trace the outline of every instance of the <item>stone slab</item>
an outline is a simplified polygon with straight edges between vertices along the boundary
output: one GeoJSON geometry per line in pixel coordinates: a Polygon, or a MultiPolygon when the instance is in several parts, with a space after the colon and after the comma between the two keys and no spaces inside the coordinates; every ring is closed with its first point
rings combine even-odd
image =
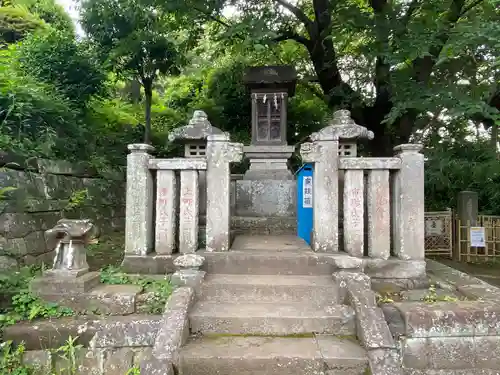
{"type": "MultiPolygon", "coordinates": [[[[315,338],[322,357],[328,369],[338,371],[345,371],[350,370],[352,374],[364,374],[368,364],[367,351],[351,339],[337,337],[329,335],[316,335],[315,338]]],[[[332,372],[334,375],[336,372],[332,372]]]]}
{"type": "Polygon", "coordinates": [[[240,180],[235,182],[236,196],[236,201],[234,214],[238,216],[259,217],[296,217],[296,180],[287,181],[273,180],[240,180]]]}
{"type": "Polygon", "coordinates": [[[349,157],[343,157],[339,159],[339,169],[348,170],[378,170],[397,169],[401,168],[401,158],[371,158],[349,157]]]}
{"type": "Polygon", "coordinates": [[[150,169],[171,170],[207,170],[207,161],[203,158],[170,158],[168,159],[153,159],[149,160],[148,166],[150,169]]]}
{"type": "Polygon", "coordinates": [[[284,235],[262,236],[240,235],[234,239],[231,250],[250,251],[250,250],[261,251],[274,251],[278,252],[287,251],[309,251],[311,250],[308,244],[302,239],[294,235],[284,235]]]}
{"type": "Polygon", "coordinates": [[[339,339],[333,336],[321,335],[314,337],[248,337],[220,336],[216,335],[193,338],[182,348],[180,366],[180,374],[198,375],[232,375],[236,374],[255,375],[275,374],[280,375],[312,375],[323,374],[325,370],[334,375],[359,375],[364,374],[367,366],[366,352],[355,343],[346,339],[339,339]]]}
{"type": "Polygon", "coordinates": [[[66,339],[70,336],[79,338],[77,343],[87,346],[97,332],[101,330],[107,325],[114,325],[127,324],[127,322],[145,320],[149,321],[156,318],[152,315],[131,315],[127,316],[121,316],[87,317],[78,316],[74,317],[67,317],[48,320],[40,320],[29,322],[22,322],[4,328],[3,339],[12,341],[17,345],[24,341],[26,350],[55,349],[65,344],[66,339]]]}
{"type": "Polygon", "coordinates": [[[121,267],[125,273],[148,274],[160,274],[173,273],[175,269],[173,262],[178,255],[160,255],[152,253],[147,255],[130,255],[126,254],[122,262],[121,267]]]}
{"type": "Polygon", "coordinates": [[[262,217],[240,216],[231,215],[231,228],[238,234],[271,235],[291,234],[296,235],[297,231],[297,220],[295,216],[285,217],[262,217]]]}
{"type": "Polygon", "coordinates": [[[291,276],[263,275],[256,277],[253,275],[230,275],[219,274],[215,275],[208,275],[202,287],[198,300],[226,303],[276,303],[287,302],[298,303],[302,302],[317,306],[327,304],[335,304],[339,303],[339,294],[338,289],[332,280],[330,276],[307,276],[299,275],[291,276]]]}
{"type": "Polygon", "coordinates": [[[236,374],[245,375],[262,375],[266,374],[287,375],[311,375],[321,373],[324,366],[321,358],[321,354],[313,338],[282,338],[260,337],[233,337],[215,336],[195,339],[191,340],[182,350],[181,354],[180,369],[180,375],[232,375],[236,374]]]}
{"type": "Polygon", "coordinates": [[[96,333],[88,345],[93,348],[109,348],[132,347],[142,347],[154,345],[155,340],[163,321],[161,316],[156,315],[152,315],[148,317],[144,316],[138,316],[125,320],[124,319],[106,322],[103,325],[96,333]]]}
{"type": "Polygon", "coordinates": [[[236,274],[265,275],[331,275],[332,267],[329,260],[312,252],[307,253],[294,251],[279,252],[275,251],[233,251],[214,253],[206,252],[199,252],[206,260],[203,268],[207,273],[236,274]]]}
{"type": "Polygon", "coordinates": [[[294,335],[314,332],[327,334],[350,335],[355,333],[354,311],[350,307],[343,305],[334,305],[321,307],[307,306],[302,303],[260,304],[227,304],[207,302],[199,302],[193,308],[189,315],[191,331],[203,333],[266,335],[294,335]]]}
{"type": "Polygon", "coordinates": [[[400,311],[405,323],[405,334],[410,337],[459,337],[500,335],[500,305],[494,302],[488,301],[459,301],[457,302],[439,302],[431,304],[427,304],[422,302],[413,302],[395,303],[394,305],[400,311]]]}
{"type": "Polygon", "coordinates": [[[380,259],[364,258],[365,267],[364,269],[367,274],[371,277],[382,279],[406,279],[421,278],[426,276],[426,264],[424,260],[402,260],[395,258],[391,258],[386,260],[380,259]]]}
{"type": "Polygon", "coordinates": [[[409,368],[420,369],[442,369],[451,370],[474,369],[500,369],[500,337],[496,336],[482,336],[478,337],[450,337],[406,338],[403,342],[402,352],[404,365],[409,368]]]}
{"type": "Polygon", "coordinates": [[[162,323],[154,344],[152,353],[155,358],[159,360],[166,360],[174,365],[178,365],[178,354],[181,347],[187,341],[189,334],[188,312],[194,301],[194,292],[193,288],[187,287],[182,287],[175,290],[167,302],[164,311],[162,323]]]}
{"type": "Polygon", "coordinates": [[[64,278],[53,275],[42,276],[33,280],[30,285],[31,290],[36,294],[58,294],[65,295],[63,294],[85,293],[96,287],[100,284],[100,276],[99,272],[90,272],[75,278],[67,277],[64,278]]]}

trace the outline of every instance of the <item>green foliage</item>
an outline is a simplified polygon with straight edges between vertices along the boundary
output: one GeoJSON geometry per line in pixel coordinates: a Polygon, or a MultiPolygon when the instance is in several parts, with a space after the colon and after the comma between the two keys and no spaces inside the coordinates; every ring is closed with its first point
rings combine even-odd
{"type": "Polygon", "coordinates": [[[83,345],[76,344],[78,337],[69,336],[66,342],[54,352],[67,363],[68,368],[64,368],[60,370],[60,374],[61,373],[68,375],[76,375],[78,367],[77,358],[77,350],[83,349],[83,345]]]}
{"type": "Polygon", "coordinates": [[[44,29],[47,26],[44,21],[32,13],[27,8],[20,6],[0,6],[0,45],[2,42],[9,43],[13,43],[18,41],[35,31],[44,29]]]}
{"type": "Polygon", "coordinates": [[[29,9],[29,11],[37,15],[41,19],[51,26],[54,29],[73,35],[75,30],[73,23],[70,17],[66,12],[63,7],[54,0],[13,0],[15,4],[23,5],[29,9]]]}
{"type": "Polygon", "coordinates": [[[437,290],[435,285],[431,284],[429,287],[428,292],[422,299],[422,301],[423,301],[430,304],[438,302],[457,302],[458,298],[446,295],[438,295],[437,290]]]}
{"type": "Polygon", "coordinates": [[[145,276],[136,276],[129,275],[121,271],[118,267],[108,266],[101,270],[101,282],[107,284],[132,284],[140,286],[144,292],[153,294],[148,301],[149,302],[148,307],[149,313],[158,314],[162,312],[166,302],[171,294],[173,289],[173,287],[168,278],[161,279],[145,276]]]}
{"type": "Polygon", "coordinates": [[[82,206],[87,202],[89,198],[89,194],[87,189],[81,189],[83,190],[78,190],[73,192],[69,198],[68,202],[64,208],[63,207],[63,212],[70,212],[82,206]]]}
{"type": "Polygon", "coordinates": [[[135,366],[133,368],[129,369],[125,375],[141,375],[139,367],[135,366]]]}
{"type": "Polygon", "coordinates": [[[15,347],[11,341],[1,343],[0,374],[4,375],[35,375],[35,369],[31,366],[27,366],[22,363],[22,360],[25,349],[24,345],[22,344],[15,347]]]}
{"type": "Polygon", "coordinates": [[[70,316],[74,314],[72,310],[54,303],[45,303],[33,295],[29,290],[29,283],[32,278],[40,274],[40,269],[35,267],[24,267],[19,271],[8,273],[0,274],[0,294],[4,296],[13,295],[12,300],[12,305],[2,311],[0,315],[0,327],[14,324],[19,321],[26,320],[31,320],[43,318],[70,316]]]}
{"type": "Polygon", "coordinates": [[[74,110],[72,103],[57,92],[52,85],[39,82],[28,75],[18,71],[15,67],[15,62],[18,57],[18,52],[14,46],[0,52],[0,130],[2,135],[0,139],[0,146],[23,153],[29,156],[36,155],[63,157],[67,155],[77,155],[83,144],[83,131],[78,125],[78,112],[74,110]]]}
{"type": "Polygon", "coordinates": [[[147,0],[83,0],[82,5],[82,25],[90,37],[101,49],[106,56],[113,70],[124,77],[133,77],[139,80],[144,88],[146,100],[145,105],[145,143],[150,143],[151,134],[151,112],[153,84],[158,74],[175,74],[179,72],[179,67],[183,62],[183,55],[180,51],[181,45],[187,46],[186,41],[190,39],[178,31],[180,25],[173,15],[165,12],[155,1],[147,0]]]}
{"type": "Polygon", "coordinates": [[[478,192],[479,196],[479,206],[482,214],[500,215],[500,166],[496,154],[491,148],[490,144],[485,141],[468,141],[464,139],[459,142],[443,141],[425,151],[427,159],[425,166],[426,209],[430,211],[456,207],[456,198],[459,191],[470,190],[478,192]]]}
{"type": "Polygon", "coordinates": [[[77,42],[73,35],[56,30],[51,30],[46,33],[33,35],[25,40],[20,49],[20,64],[24,74],[30,74],[41,81],[52,84],[71,101],[85,103],[93,96],[103,94],[106,76],[88,45],[83,42],[77,42]]]}

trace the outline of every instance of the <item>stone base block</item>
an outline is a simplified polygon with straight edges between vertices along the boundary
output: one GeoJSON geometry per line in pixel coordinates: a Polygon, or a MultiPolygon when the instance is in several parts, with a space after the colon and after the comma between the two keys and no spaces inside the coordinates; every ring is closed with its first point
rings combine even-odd
{"type": "Polygon", "coordinates": [[[382,279],[420,279],[426,277],[426,262],[423,260],[401,260],[397,258],[391,258],[386,260],[382,259],[364,258],[364,270],[366,274],[373,278],[382,279]]]}
{"type": "Polygon", "coordinates": [[[41,293],[36,294],[43,300],[56,303],[62,306],[70,308],[76,312],[89,314],[120,315],[129,315],[136,312],[136,303],[138,295],[142,292],[142,288],[135,285],[101,285],[91,291],[86,293],[71,293],[67,294],[41,293]]]}
{"type": "Polygon", "coordinates": [[[178,286],[186,286],[194,288],[195,290],[199,290],[204,280],[206,273],[205,271],[192,270],[186,269],[188,270],[179,270],[174,273],[171,278],[171,283],[178,286]]]}
{"type": "Polygon", "coordinates": [[[234,214],[237,216],[263,217],[296,217],[296,180],[240,180],[235,182],[235,190],[236,188],[234,214]]]}
{"type": "Polygon", "coordinates": [[[141,274],[160,274],[173,273],[175,269],[173,262],[179,254],[167,255],[161,255],[153,253],[146,255],[125,255],[124,259],[121,266],[125,273],[141,274]]]}
{"type": "Polygon", "coordinates": [[[100,281],[100,274],[97,272],[90,272],[75,278],[69,277],[59,277],[58,275],[51,273],[47,274],[33,280],[30,285],[32,291],[38,295],[54,295],[77,294],[86,293],[99,285],[100,281]]]}
{"type": "Polygon", "coordinates": [[[269,235],[291,234],[296,235],[297,231],[297,221],[296,216],[286,217],[266,217],[232,216],[231,221],[231,227],[235,232],[235,234],[269,235]]]}

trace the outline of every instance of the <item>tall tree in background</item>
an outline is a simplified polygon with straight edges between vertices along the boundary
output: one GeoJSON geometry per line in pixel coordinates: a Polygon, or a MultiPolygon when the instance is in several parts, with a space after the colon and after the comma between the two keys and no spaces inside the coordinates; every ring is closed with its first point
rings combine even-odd
{"type": "MultiPolygon", "coordinates": [[[[494,105],[495,91],[491,86],[498,82],[500,26],[500,16],[498,0],[298,0],[215,0],[209,1],[190,0],[179,1],[177,5],[197,10],[202,19],[214,21],[227,30],[225,35],[252,40],[257,43],[293,40],[307,51],[307,61],[300,62],[303,66],[307,66],[330,109],[348,108],[356,121],[374,131],[377,141],[372,143],[372,155],[390,155],[395,144],[408,142],[415,131],[429,123],[429,113],[439,113],[448,116],[480,119],[494,123],[498,120],[498,108],[494,105]],[[236,16],[228,18],[222,17],[222,11],[229,4],[239,11],[236,16]]],[[[164,1],[171,8],[173,1],[164,1]]]]}
{"type": "Polygon", "coordinates": [[[159,74],[173,74],[178,73],[183,60],[183,51],[185,39],[179,31],[180,24],[173,14],[167,13],[152,0],[83,0],[81,6],[82,25],[89,38],[98,45],[108,58],[108,62],[113,70],[125,78],[137,78],[144,89],[145,99],[145,126],[144,143],[150,143],[151,137],[151,110],[153,90],[153,85],[159,74]]]}

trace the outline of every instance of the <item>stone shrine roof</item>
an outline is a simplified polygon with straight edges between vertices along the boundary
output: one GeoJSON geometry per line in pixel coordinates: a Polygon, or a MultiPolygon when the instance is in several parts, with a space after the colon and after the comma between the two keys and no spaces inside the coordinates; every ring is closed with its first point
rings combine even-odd
{"type": "Polygon", "coordinates": [[[174,142],[187,143],[190,141],[196,141],[205,140],[209,135],[218,134],[223,134],[223,131],[216,127],[212,126],[205,112],[200,110],[196,110],[193,115],[193,116],[187,125],[177,128],[170,132],[168,138],[170,142],[174,142]]]}
{"type": "Polygon", "coordinates": [[[295,68],[290,65],[277,65],[273,66],[258,66],[247,68],[244,75],[243,80],[248,87],[256,89],[287,89],[290,96],[293,96],[295,92],[295,87],[297,79],[297,74],[295,68]]]}
{"type": "Polygon", "coordinates": [[[311,134],[310,138],[312,141],[337,139],[340,141],[354,141],[360,139],[366,139],[370,140],[374,139],[374,133],[361,125],[356,124],[350,115],[350,111],[346,110],[340,110],[333,113],[332,119],[330,120],[328,125],[317,132],[311,134]]]}

